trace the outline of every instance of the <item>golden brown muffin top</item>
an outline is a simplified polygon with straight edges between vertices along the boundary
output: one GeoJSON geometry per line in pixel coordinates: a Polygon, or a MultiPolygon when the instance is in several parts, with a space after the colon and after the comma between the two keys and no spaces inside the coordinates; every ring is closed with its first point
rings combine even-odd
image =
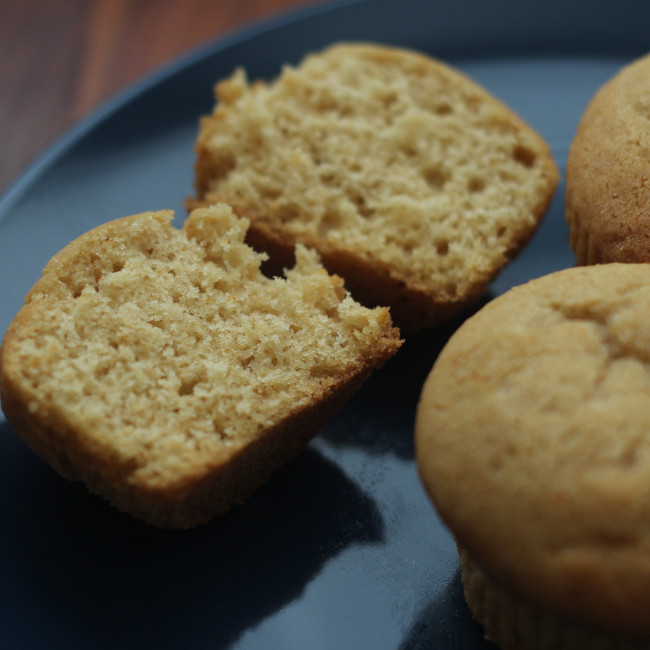
{"type": "Polygon", "coordinates": [[[456,332],[440,355],[425,384],[418,409],[416,428],[417,463],[426,489],[457,540],[498,584],[555,612],[615,631],[650,633],[650,429],[650,265],[612,264],[563,270],[514,289],[487,305],[456,332]]]}

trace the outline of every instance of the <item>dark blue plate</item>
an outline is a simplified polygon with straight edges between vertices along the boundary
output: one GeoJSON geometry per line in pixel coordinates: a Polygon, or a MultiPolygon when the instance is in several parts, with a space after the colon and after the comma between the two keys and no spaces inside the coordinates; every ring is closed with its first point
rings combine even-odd
{"type": "MultiPolygon", "coordinates": [[[[424,377],[457,322],[413,337],[390,363],[374,376],[301,456],[282,470],[245,505],[206,526],[185,533],[151,529],[115,511],[77,485],[61,480],[14,436],[4,418],[0,418],[0,648],[193,648],[308,649],[487,648],[463,601],[453,540],[437,519],[419,484],[413,460],[412,426],[417,399],[424,377]]],[[[640,0],[546,1],[533,3],[520,0],[356,0],[303,11],[229,37],[174,64],[114,99],[45,153],[0,200],[0,334],[4,331],[47,260],[71,239],[101,222],[146,210],[172,207],[183,221],[183,200],[192,193],[193,144],[199,116],[212,108],[212,84],[242,64],[254,78],[275,76],[284,61],[295,62],[306,52],[340,40],[369,40],[419,49],[457,65],[506,102],[548,140],[561,170],[580,114],[597,87],[626,62],[649,49],[650,3],[640,0]]],[[[564,222],[561,185],[543,225],[525,252],[499,276],[486,299],[529,279],[574,263],[564,222]]]]}

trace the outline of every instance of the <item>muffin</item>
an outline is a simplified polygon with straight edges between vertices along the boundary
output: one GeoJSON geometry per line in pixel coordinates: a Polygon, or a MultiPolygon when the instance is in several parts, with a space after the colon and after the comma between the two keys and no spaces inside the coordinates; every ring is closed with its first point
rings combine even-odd
{"type": "Polygon", "coordinates": [[[296,266],[282,278],[267,279],[258,268],[263,258],[244,243],[247,224],[224,205],[193,211],[181,231],[171,225],[171,211],[139,214],[102,225],[74,240],[48,263],[7,332],[0,351],[0,394],[5,415],[15,432],[67,479],[78,479],[122,510],[157,527],[186,528],[201,523],[243,501],[282,463],[299,453],[321,426],[363,382],[370,372],[394,354],[402,343],[386,308],[363,308],[347,294],[340,279],[326,273],[312,252],[299,248],[296,266]]]}
{"type": "Polygon", "coordinates": [[[605,262],[650,262],[650,160],[647,155],[650,144],[650,56],[645,56],[624,68],[597,92],[585,110],[570,148],[567,164],[565,201],[567,222],[570,228],[570,241],[579,264],[591,264],[605,262]]]}
{"type": "Polygon", "coordinates": [[[446,320],[479,297],[501,268],[521,250],[537,227],[555,190],[558,174],[546,143],[511,111],[458,71],[421,53],[371,44],[338,44],[307,57],[295,67],[286,65],[277,80],[250,84],[242,69],[216,86],[217,103],[213,113],[202,119],[196,145],[196,196],[188,205],[225,201],[250,220],[249,242],[270,255],[270,274],[290,264],[296,241],[317,250],[326,268],[343,277],[353,296],[365,304],[390,306],[393,319],[406,333],[446,320]]]}
{"type": "Polygon", "coordinates": [[[448,341],[427,378],[418,405],[416,424],[416,459],[423,485],[459,545],[466,600],[476,619],[484,626],[487,637],[506,650],[650,648],[650,437],[650,264],[612,264],[566,269],[527,283],[495,299],[465,322],[448,341]]]}

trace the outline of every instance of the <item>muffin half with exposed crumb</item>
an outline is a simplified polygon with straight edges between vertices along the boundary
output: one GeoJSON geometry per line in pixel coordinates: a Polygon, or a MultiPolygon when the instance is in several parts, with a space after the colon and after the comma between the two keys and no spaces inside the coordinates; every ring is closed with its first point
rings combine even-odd
{"type": "Polygon", "coordinates": [[[251,220],[250,242],[269,253],[276,272],[290,263],[296,241],[316,249],[329,270],[342,276],[353,296],[368,305],[390,305],[393,319],[406,332],[447,319],[481,295],[500,269],[526,245],[546,210],[559,176],[546,143],[511,111],[468,78],[443,63],[411,51],[368,44],[340,44],[305,58],[297,67],[287,66],[274,82],[249,84],[242,70],[216,86],[217,103],[213,114],[202,119],[196,146],[196,196],[191,205],[225,201],[251,220]]]}
{"type": "Polygon", "coordinates": [[[325,272],[314,253],[299,247],[296,265],[282,278],[266,278],[259,269],[263,256],[244,244],[247,223],[224,205],[193,211],[181,231],[171,226],[172,212],[146,213],[106,223],[76,239],[50,261],[5,335],[0,356],[0,389],[3,410],[14,431],[66,478],[80,479],[119,508],[154,525],[185,528],[207,520],[246,498],[281,464],[299,452],[331,414],[359,387],[368,374],[396,352],[401,342],[387,310],[362,308],[347,294],[340,279],[325,272]]]}

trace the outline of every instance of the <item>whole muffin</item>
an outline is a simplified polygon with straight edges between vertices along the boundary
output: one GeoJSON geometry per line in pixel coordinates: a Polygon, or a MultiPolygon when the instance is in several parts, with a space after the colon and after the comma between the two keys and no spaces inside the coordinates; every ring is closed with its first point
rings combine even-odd
{"type": "Polygon", "coordinates": [[[466,599],[476,619],[484,626],[487,637],[506,649],[650,648],[650,327],[650,264],[610,264],[563,270],[514,289],[490,303],[460,327],[439,356],[423,388],[416,419],[416,457],[423,484],[459,544],[466,599]]]}
{"type": "Polygon", "coordinates": [[[589,104],[580,122],[569,152],[566,173],[566,193],[565,198],[566,216],[570,229],[570,240],[579,264],[589,264],[605,262],[650,262],[650,187],[647,182],[650,175],[650,160],[648,153],[650,146],[650,56],[646,56],[624,68],[598,91],[589,104]]]}

